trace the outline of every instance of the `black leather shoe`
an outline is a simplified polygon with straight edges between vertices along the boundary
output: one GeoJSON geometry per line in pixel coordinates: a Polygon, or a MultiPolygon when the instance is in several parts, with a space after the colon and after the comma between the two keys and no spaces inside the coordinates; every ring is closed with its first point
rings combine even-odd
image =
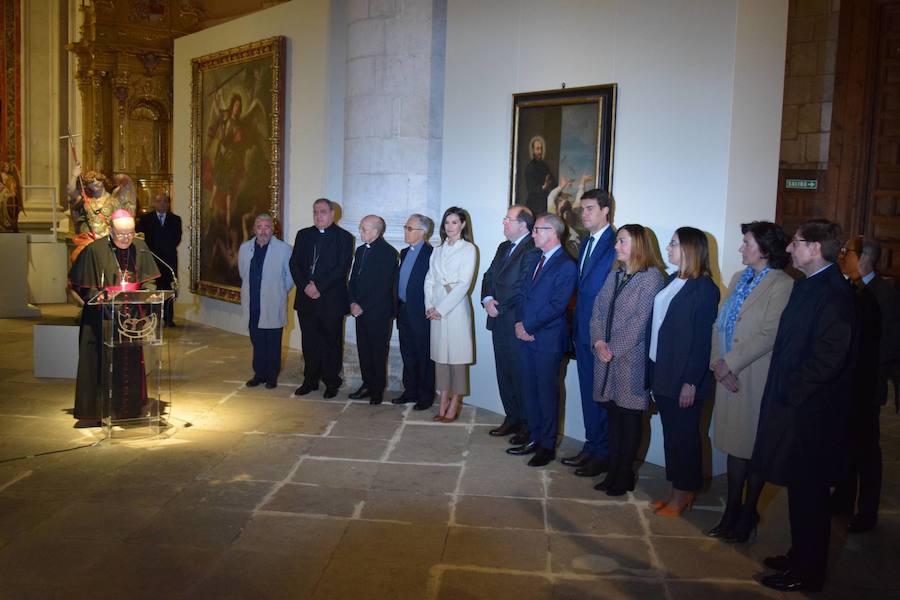
{"type": "Polygon", "coordinates": [[[246,387],[255,387],[265,382],[266,381],[262,378],[256,377],[255,376],[249,380],[245,383],[246,387]]]}
{"type": "Polygon", "coordinates": [[[429,410],[433,406],[432,404],[420,403],[417,402],[413,407],[413,410],[420,411],[429,410]]]}
{"type": "Polygon", "coordinates": [[[304,383],[294,391],[295,396],[302,396],[310,393],[310,392],[318,390],[319,388],[318,384],[310,385],[312,384],[304,383]]]}
{"type": "Polygon", "coordinates": [[[582,467],[586,465],[591,458],[589,454],[585,452],[580,452],[576,455],[562,458],[561,463],[567,466],[578,467],[582,467]]]}
{"type": "Polygon", "coordinates": [[[821,591],[821,586],[812,586],[803,581],[800,577],[790,571],[762,576],[758,581],[765,586],[783,592],[814,592],[821,591]]]}
{"type": "Polygon", "coordinates": [[[537,443],[533,441],[531,441],[523,445],[513,447],[506,449],[506,453],[512,455],[526,455],[535,453],[538,451],[539,447],[537,443]]]}
{"type": "Polygon", "coordinates": [[[528,430],[523,428],[518,433],[514,435],[509,439],[509,443],[513,445],[524,445],[530,442],[531,436],[528,430]]]}
{"type": "Polygon", "coordinates": [[[79,419],[74,426],[74,428],[89,428],[100,427],[102,424],[100,420],[92,419],[79,419]]]}
{"type": "Polygon", "coordinates": [[[391,403],[395,405],[400,405],[410,403],[414,403],[416,402],[415,398],[410,397],[405,395],[405,394],[391,400],[391,403]]]}
{"type": "Polygon", "coordinates": [[[511,421],[507,418],[500,426],[490,430],[489,435],[496,437],[501,437],[517,433],[521,426],[516,425],[511,421]]]}
{"type": "Polygon", "coordinates": [[[877,523],[877,515],[858,514],[849,522],[847,529],[848,533],[862,533],[874,529],[877,523]]]}
{"type": "Polygon", "coordinates": [[[593,486],[595,490],[601,491],[605,491],[609,490],[612,484],[614,478],[612,474],[608,473],[606,477],[602,481],[598,483],[593,486]]]}
{"type": "Polygon", "coordinates": [[[608,471],[609,465],[608,459],[591,458],[584,466],[575,469],[574,474],[580,477],[594,477],[599,475],[608,471]]]}
{"type": "Polygon", "coordinates": [[[370,390],[364,385],[358,389],[354,392],[348,395],[348,399],[357,400],[362,399],[372,396],[370,390]]]}
{"type": "Polygon", "coordinates": [[[383,395],[380,393],[376,394],[372,393],[369,400],[369,404],[372,405],[378,405],[382,404],[383,400],[383,395]]]}
{"type": "Polygon", "coordinates": [[[539,448],[534,455],[528,462],[528,466],[535,467],[542,467],[547,465],[555,459],[555,451],[549,450],[543,448],[539,448]]]}
{"type": "Polygon", "coordinates": [[[322,396],[326,399],[330,399],[336,397],[339,389],[339,387],[326,387],[326,389],[322,396]]]}
{"type": "Polygon", "coordinates": [[[776,571],[783,572],[790,570],[790,560],[788,556],[784,555],[776,555],[778,556],[766,557],[763,561],[764,566],[776,571]]]}
{"type": "Polygon", "coordinates": [[[277,382],[275,381],[269,381],[271,382],[266,382],[265,387],[267,389],[273,389],[277,387],[277,382]]]}

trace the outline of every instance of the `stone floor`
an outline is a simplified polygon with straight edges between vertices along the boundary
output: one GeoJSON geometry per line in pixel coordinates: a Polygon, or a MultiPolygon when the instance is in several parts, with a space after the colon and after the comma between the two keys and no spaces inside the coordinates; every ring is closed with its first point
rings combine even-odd
{"type": "MultiPolygon", "coordinates": [[[[291,351],[279,389],[245,389],[249,363],[248,338],[190,324],[174,329],[166,353],[173,372],[165,387],[173,402],[171,425],[158,440],[103,440],[99,429],[74,429],[69,413],[74,382],[32,377],[32,320],[0,320],[0,336],[5,358],[0,369],[0,598],[181,598],[450,599],[721,598],[778,597],[753,581],[761,557],[784,551],[787,545],[785,495],[774,488],[766,493],[758,542],[732,547],[702,536],[721,516],[724,478],[715,478],[686,519],[664,519],[651,514],[646,503],[666,490],[662,468],[644,465],[636,492],[613,502],[558,463],[536,470],[502,452],[508,443],[486,435],[499,416],[468,405],[455,425],[433,424],[430,412],[348,401],[346,387],[335,400],[291,396],[298,379],[299,355],[291,351]]],[[[900,598],[900,462],[900,418],[891,410],[882,416],[885,463],[884,511],[876,532],[849,537],[843,533],[846,521],[834,519],[832,578],[821,598],[900,598]]],[[[68,307],[47,307],[45,314],[67,315],[68,307]]],[[[567,438],[563,453],[578,446],[567,438]]]]}

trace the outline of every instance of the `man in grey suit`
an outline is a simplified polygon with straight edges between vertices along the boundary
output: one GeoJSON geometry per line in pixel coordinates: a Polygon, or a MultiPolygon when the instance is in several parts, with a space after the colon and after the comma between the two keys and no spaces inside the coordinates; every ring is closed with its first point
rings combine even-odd
{"type": "Polygon", "coordinates": [[[483,306],[488,314],[487,327],[492,333],[498,386],[506,417],[500,426],[489,431],[492,436],[516,435],[514,439],[520,444],[528,441],[524,403],[521,395],[518,353],[518,343],[515,334],[516,310],[521,300],[521,289],[523,282],[533,268],[533,263],[530,267],[523,259],[535,246],[530,233],[534,223],[533,213],[525,206],[512,206],[503,220],[503,230],[506,241],[500,244],[490,266],[483,276],[481,294],[483,306]]]}

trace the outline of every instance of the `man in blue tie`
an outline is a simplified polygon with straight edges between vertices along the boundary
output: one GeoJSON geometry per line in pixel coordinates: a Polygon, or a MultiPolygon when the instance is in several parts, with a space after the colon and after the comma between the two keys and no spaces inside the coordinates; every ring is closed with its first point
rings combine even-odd
{"type": "Polygon", "coordinates": [[[607,277],[614,259],[615,231],[610,222],[611,198],[607,192],[599,189],[588,190],[581,198],[582,222],[590,234],[580,245],[578,264],[579,270],[574,325],[574,345],[578,370],[583,418],[585,429],[585,443],[578,455],[562,458],[563,464],[576,467],[575,474],[579,476],[594,477],[606,471],[608,466],[607,431],[606,413],[593,398],[594,355],[590,338],[590,323],[594,302],[607,277]]]}

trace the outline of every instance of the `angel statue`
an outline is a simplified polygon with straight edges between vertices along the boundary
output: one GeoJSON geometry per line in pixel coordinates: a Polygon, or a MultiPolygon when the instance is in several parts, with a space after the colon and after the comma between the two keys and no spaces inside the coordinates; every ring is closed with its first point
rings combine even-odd
{"type": "Polygon", "coordinates": [[[20,175],[14,162],[2,162],[0,166],[0,232],[18,232],[18,214],[23,211],[23,198],[21,194],[20,175]]]}
{"type": "Polygon", "coordinates": [[[86,245],[97,239],[109,235],[109,218],[116,210],[123,209],[134,215],[136,210],[136,192],[131,178],[124,174],[118,174],[113,177],[115,186],[111,192],[107,191],[106,178],[102,173],[92,170],[82,174],[81,165],[76,163],[71,180],[67,189],[70,214],[74,235],[73,241],[75,245],[71,258],[73,262],[86,245]]]}

